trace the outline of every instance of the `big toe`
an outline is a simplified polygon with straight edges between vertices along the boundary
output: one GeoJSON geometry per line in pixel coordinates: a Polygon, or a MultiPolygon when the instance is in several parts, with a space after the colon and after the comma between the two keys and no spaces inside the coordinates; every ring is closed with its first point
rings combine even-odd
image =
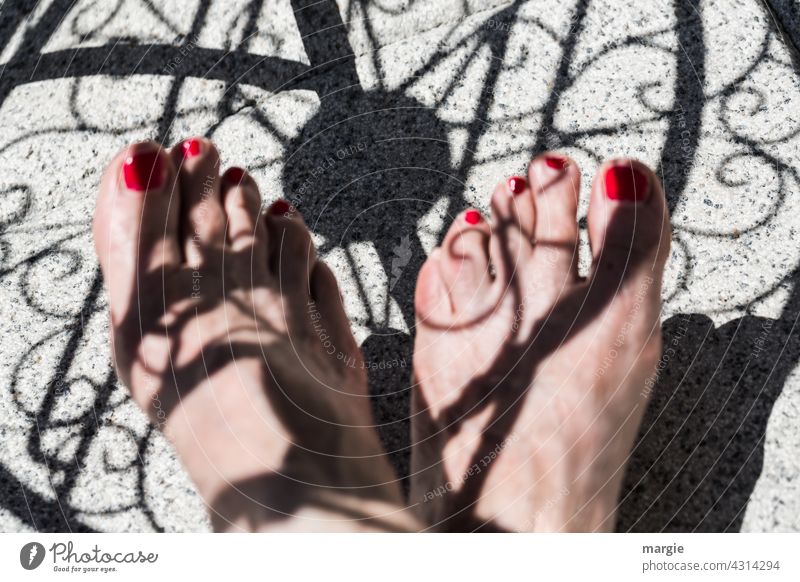
{"type": "Polygon", "coordinates": [[[144,279],[148,274],[175,267],[180,264],[181,256],[178,240],[179,216],[179,197],[175,195],[175,169],[168,155],[155,142],[142,142],[130,146],[118,154],[107,167],[102,178],[93,223],[93,232],[95,247],[108,290],[112,320],[117,322],[124,317],[130,306],[137,286],[144,284],[144,279]]]}
{"type": "Polygon", "coordinates": [[[588,215],[590,244],[592,248],[593,262],[590,282],[596,282],[599,288],[614,290],[623,288],[627,283],[649,277],[660,282],[665,263],[669,255],[671,233],[668,213],[663,189],[655,173],[644,164],[634,160],[622,159],[604,163],[594,182],[588,215]]]}

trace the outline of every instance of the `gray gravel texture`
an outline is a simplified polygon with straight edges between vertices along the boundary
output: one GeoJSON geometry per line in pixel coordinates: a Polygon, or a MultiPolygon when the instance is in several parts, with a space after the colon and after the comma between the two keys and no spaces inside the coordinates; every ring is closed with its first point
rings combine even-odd
{"type": "Polygon", "coordinates": [[[91,245],[90,221],[102,166],[127,142],[151,138],[171,143],[191,134],[207,135],[217,142],[225,163],[246,166],[258,180],[267,203],[281,196],[293,199],[311,225],[323,257],[337,272],[358,339],[372,363],[396,362],[370,374],[382,435],[401,474],[407,470],[408,404],[413,288],[417,269],[457,212],[470,205],[487,211],[488,195],[499,180],[522,171],[532,155],[550,147],[572,155],[588,178],[606,157],[635,156],[656,167],[663,177],[674,224],[674,242],[664,292],[665,351],[655,392],[627,476],[618,529],[625,531],[800,531],[800,379],[797,375],[800,341],[795,326],[800,309],[800,195],[800,61],[795,50],[800,10],[797,2],[744,0],[583,0],[514,2],[462,0],[305,0],[18,1],[0,3],[0,531],[204,531],[210,526],[202,504],[166,440],[148,423],[111,372],[105,296],[91,245]]]}

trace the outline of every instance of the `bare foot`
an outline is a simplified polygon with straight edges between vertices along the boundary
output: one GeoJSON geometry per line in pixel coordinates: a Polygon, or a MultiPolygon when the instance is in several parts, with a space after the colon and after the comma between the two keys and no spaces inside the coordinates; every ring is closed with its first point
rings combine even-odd
{"type": "Polygon", "coordinates": [[[527,178],[513,178],[493,192],[491,223],[472,210],[456,218],[442,246],[430,256],[419,276],[416,298],[418,324],[414,358],[413,441],[411,501],[428,524],[435,528],[529,531],[606,531],[614,528],[617,501],[629,454],[647,404],[648,384],[660,354],[660,292],[663,267],[669,252],[670,230],[663,192],[655,175],[639,161],[619,160],[603,165],[593,186],[588,217],[593,263],[587,280],[577,273],[578,228],[576,214],[580,175],[576,164],[561,156],[549,153],[532,161],[527,178]]]}
{"type": "Polygon", "coordinates": [[[360,352],[350,331],[334,276],[316,257],[311,239],[301,217],[282,200],[273,204],[267,216],[261,213],[261,198],[255,182],[243,169],[230,168],[220,177],[218,152],[210,141],[193,138],[167,152],[151,141],[133,145],[115,157],[103,176],[94,222],[95,245],[108,289],[116,370],[138,404],[164,429],[210,508],[215,530],[304,530],[407,529],[414,523],[401,509],[401,493],[373,428],[360,352]]]}

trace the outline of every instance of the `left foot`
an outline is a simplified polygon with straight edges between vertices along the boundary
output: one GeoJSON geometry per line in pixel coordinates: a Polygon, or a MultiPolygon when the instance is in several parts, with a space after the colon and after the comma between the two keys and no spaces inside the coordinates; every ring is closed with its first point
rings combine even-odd
{"type": "Polygon", "coordinates": [[[210,140],[191,139],[167,152],[152,142],[134,144],[115,157],[103,175],[94,222],[94,240],[109,295],[115,367],[137,403],[165,430],[211,511],[216,530],[348,530],[413,528],[413,522],[401,509],[401,493],[373,426],[361,355],[347,322],[334,274],[316,258],[310,235],[301,217],[282,200],[273,204],[267,216],[261,213],[261,197],[254,179],[238,167],[219,174],[219,155],[210,140]]]}
{"type": "Polygon", "coordinates": [[[663,269],[669,251],[670,231],[663,191],[655,174],[640,162],[620,160],[603,165],[594,184],[588,216],[593,263],[588,279],[580,279],[577,270],[578,228],[576,217],[580,175],[575,163],[560,155],[546,155],[533,160],[526,178],[519,177],[497,187],[493,195],[491,223],[473,209],[458,217],[444,240],[424,265],[416,285],[417,329],[414,360],[415,386],[412,404],[412,501],[430,526],[449,529],[491,529],[525,531],[593,531],[613,529],[618,496],[629,453],[647,403],[648,383],[660,353],[660,292],[663,269]]]}

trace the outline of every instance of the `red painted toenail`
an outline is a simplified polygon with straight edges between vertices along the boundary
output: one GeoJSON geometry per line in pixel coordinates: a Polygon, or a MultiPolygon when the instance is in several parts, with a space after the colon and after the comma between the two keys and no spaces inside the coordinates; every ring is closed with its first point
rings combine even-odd
{"type": "Polygon", "coordinates": [[[517,195],[522,193],[526,188],[527,184],[525,179],[519,176],[515,176],[508,179],[507,183],[510,190],[513,194],[517,195]]]}
{"type": "Polygon", "coordinates": [[[470,210],[465,213],[464,218],[466,222],[472,225],[478,224],[482,218],[480,212],[474,210],[470,210]]]}
{"type": "Polygon", "coordinates": [[[568,165],[567,159],[560,157],[553,156],[549,156],[545,158],[545,163],[549,168],[561,171],[565,169],[568,165]]]}
{"type": "Polygon", "coordinates": [[[279,200],[274,203],[270,209],[270,213],[273,215],[284,215],[290,211],[290,205],[284,200],[279,200]]]}
{"type": "Polygon", "coordinates": [[[239,167],[230,167],[225,173],[223,178],[226,183],[230,185],[237,185],[241,184],[246,174],[245,170],[239,167]]]}
{"type": "Polygon", "coordinates": [[[165,178],[165,168],[164,163],[159,150],[155,151],[145,151],[136,153],[127,157],[123,166],[123,175],[126,186],[128,189],[141,192],[148,190],[157,190],[162,186],[165,178]]]}
{"type": "Polygon", "coordinates": [[[202,146],[200,139],[190,139],[185,141],[184,141],[182,146],[184,159],[188,159],[197,156],[201,152],[202,146]]]}
{"type": "Polygon", "coordinates": [[[647,175],[641,171],[631,166],[612,166],[606,170],[604,179],[606,192],[609,199],[619,201],[640,202],[647,199],[649,192],[649,180],[647,175]]]}

